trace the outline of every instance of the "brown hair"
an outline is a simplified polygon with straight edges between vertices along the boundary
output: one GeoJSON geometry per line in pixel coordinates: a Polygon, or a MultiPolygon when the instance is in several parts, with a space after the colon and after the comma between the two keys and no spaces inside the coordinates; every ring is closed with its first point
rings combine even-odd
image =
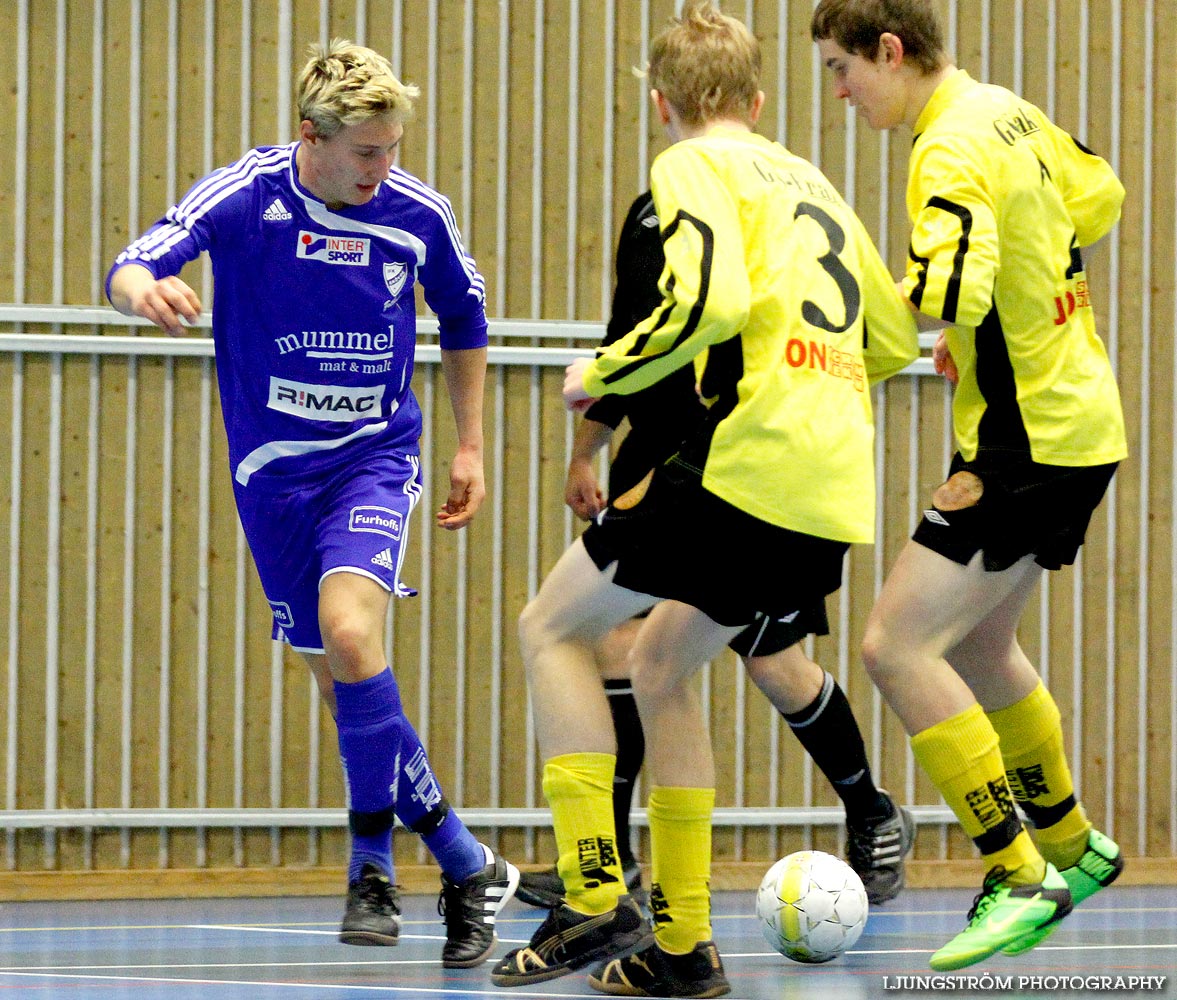
{"type": "Polygon", "coordinates": [[[814,41],[831,39],[847,52],[872,60],[877,56],[880,37],[883,33],[892,33],[902,40],[905,58],[912,60],[926,76],[944,66],[946,55],[940,18],[934,0],[820,0],[814,12],[811,23],[811,34],[814,41]]]}

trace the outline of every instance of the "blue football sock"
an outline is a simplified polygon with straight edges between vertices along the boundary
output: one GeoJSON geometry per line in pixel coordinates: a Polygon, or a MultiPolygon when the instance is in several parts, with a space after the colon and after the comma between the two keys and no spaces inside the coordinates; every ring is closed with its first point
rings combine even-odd
{"type": "Polygon", "coordinates": [[[395,804],[393,790],[397,782],[402,712],[398,689],[390,669],[357,683],[334,683],[337,709],[336,716],[341,757],[348,790],[349,812],[352,840],[348,875],[349,883],[358,880],[365,861],[374,863],[392,879],[394,875],[391,840],[395,804]]]}
{"type": "Polygon", "coordinates": [[[489,864],[486,852],[445,800],[419,738],[410,723],[402,714],[400,740],[402,765],[398,783],[396,814],[404,825],[418,834],[451,882],[459,883],[489,864]]]}

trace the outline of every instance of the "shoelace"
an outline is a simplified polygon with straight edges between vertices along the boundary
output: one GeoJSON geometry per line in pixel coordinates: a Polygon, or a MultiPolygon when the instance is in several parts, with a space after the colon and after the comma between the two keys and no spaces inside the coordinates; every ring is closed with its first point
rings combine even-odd
{"type": "Polygon", "coordinates": [[[365,878],[359,883],[357,895],[362,903],[376,907],[391,906],[392,888],[391,883],[385,878],[370,876],[365,878]]]}
{"type": "Polygon", "coordinates": [[[997,865],[988,871],[984,878],[981,892],[975,897],[967,916],[967,922],[971,923],[976,916],[982,916],[996,900],[996,890],[1009,874],[1008,870],[1001,865],[997,865]]]}
{"type": "Polygon", "coordinates": [[[447,882],[438,897],[437,910],[438,914],[445,919],[447,928],[449,929],[451,918],[460,920],[466,916],[465,910],[471,908],[466,905],[469,900],[467,894],[455,883],[447,882]],[[450,895],[456,896],[456,906],[451,907],[447,900],[450,895]]]}
{"type": "Polygon", "coordinates": [[[900,843],[901,834],[897,831],[889,831],[881,834],[876,827],[869,830],[856,830],[852,827],[849,832],[848,847],[852,868],[875,868],[875,855],[883,836],[896,835],[896,844],[900,843]]]}

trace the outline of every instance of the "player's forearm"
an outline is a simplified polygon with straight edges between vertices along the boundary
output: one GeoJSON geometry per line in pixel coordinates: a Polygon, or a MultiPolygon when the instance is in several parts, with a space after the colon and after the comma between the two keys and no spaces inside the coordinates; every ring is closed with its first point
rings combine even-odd
{"type": "Polygon", "coordinates": [[[604,447],[608,444],[612,437],[614,429],[608,425],[586,417],[578,423],[574,435],[570,459],[590,460],[604,447]]]}
{"type": "Polygon", "coordinates": [[[442,364],[455,421],[460,449],[482,452],[484,439],[483,422],[484,389],[487,367],[487,350],[483,347],[463,350],[441,350],[442,364]]]}

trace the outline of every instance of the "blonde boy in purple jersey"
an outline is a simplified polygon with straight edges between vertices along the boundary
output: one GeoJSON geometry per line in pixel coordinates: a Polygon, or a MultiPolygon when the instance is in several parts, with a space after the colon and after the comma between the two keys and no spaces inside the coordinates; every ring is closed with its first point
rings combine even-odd
{"type": "Polygon", "coordinates": [[[979,84],[951,63],[933,0],[820,0],[811,29],[838,96],[848,100],[872,128],[913,130],[906,201],[913,228],[902,292],[928,324],[948,327],[937,359],[956,382],[954,428],[958,449],[947,478],[890,573],[867,624],[863,654],[872,678],[911,736],[912,750],[974,841],[989,869],[965,929],[931,956],[935,970],[965,967],[997,953],[1019,954],[1041,942],[1073,906],[1113,882],[1124,864],[1118,846],[1091,826],[1077,798],[1064,752],[1059,710],[1017,641],[1017,622],[1043,571],[1074,562],[1090,519],[1127,448],[1115,376],[1095,327],[1082,251],[1106,235],[1118,219],[1125,191],[1108,164],[1050,121],[1038,108],[1004,88],[979,84]],[[1033,840],[1022,826],[1014,803],[1034,822],[1033,840]]]}
{"type": "Polygon", "coordinates": [[[402,709],[397,684],[384,658],[384,625],[390,597],[414,594],[399,578],[410,517],[420,495],[419,462],[420,412],[410,387],[416,336],[415,283],[438,318],[442,362],[457,429],[458,446],[437,525],[451,531],[467,526],[484,499],[482,406],[487,342],[482,278],[463,248],[448,201],[394,163],[417,90],[398,81],[386,59],[369,49],[339,40],[313,47],[298,84],[299,139],[287,146],[261,147],[203,179],[149,231],[119,255],[108,277],[108,296],[119,311],[147,318],[174,336],[202,310],[198,295],[177,276],[183,265],[205,250],[211,257],[217,297],[213,333],[233,484],[241,520],[274,616],[274,633],[302,653],[336,719],[347,788],[352,843],[348,897],[340,938],[348,944],[395,945],[401,924],[390,843],[394,817],[422,837],[442,868],[441,904],[448,933],[441,958],[446,967],[478,966],[493,950],[495,916],[518,885],[518,870],[475,839],[443,797],[420,741],[402,709]]]}

